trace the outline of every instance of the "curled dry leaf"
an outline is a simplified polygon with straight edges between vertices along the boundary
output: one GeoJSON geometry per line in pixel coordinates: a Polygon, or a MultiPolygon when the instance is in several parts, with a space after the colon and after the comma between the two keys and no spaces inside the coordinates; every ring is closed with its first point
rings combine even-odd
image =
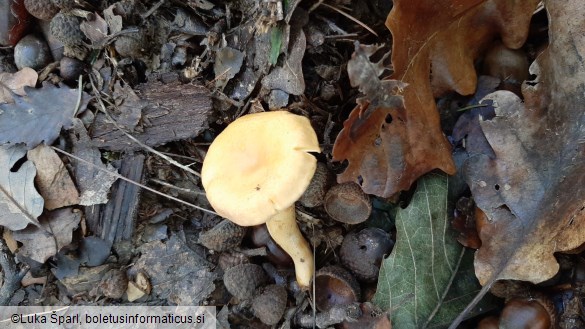
{"type": "Polygon", "coordinates": [[[337,178],[341,182],[351,181],[360,182],[365,193],[388,197],[401,190],[408,189],[412,182],[425,173],[436,168],[451,174],[456,170],[451,155],[451,147],[441,129],[434,98],[448,91],[455,91],[463,95],[471,94],[475,91],[477,80],[473,62],[491,42],[499,36],[508,48],[519,48],[526,38],[530,19],[539,0],[518,1],[496,0],[476,0],[463,2],[459,0],[419,1],[395,0],[393,8],[386,22],[393,35],[393,45],[392,60],[394,72],[390,78],[409,84],[403,89],[404,106],[387,107],[383,106],[367,110],[361,103],[351,113],[336,141],[333,155],[336,160],[349,159],[348,169],[337,178]],[[425,17],[424,23],[420,18],[425,17]]]}
{"type": "Polygon", "coordinates": [[[12,92],[20,96],[25,96],[24,86],[35,87],[38,77],[38,75],[36,71],[28,67],[26,67],[15,73],[1,72],[0,75],[0,103],[9,103],[13,102],[12,92]]]}

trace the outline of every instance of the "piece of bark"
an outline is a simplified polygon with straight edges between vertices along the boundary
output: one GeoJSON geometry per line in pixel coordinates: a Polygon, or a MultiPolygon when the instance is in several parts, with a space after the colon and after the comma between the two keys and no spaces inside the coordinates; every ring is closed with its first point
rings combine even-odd
{"type": "Polygon", "coordinates": [[[7,306],[13,295],[21,286],[21,281],[28,271],[29,268],[25,265],[23,266],[19,266],[15,263],[13,254],[9,249],[4,239],[0,238],[0,267],[2,270],[4,275],[2,287],[0,289],[0,306],[7,306]]]}
{"type": "MultiPolygon", "coordinates": [[[[141,188],[126,181],[118,180],[112,187],[110,200],[104,205],[99,205],[87,207],[85,209],[87,224],[91,231],[111,245],[116,242],[131,239],[134,228],[134,222],[140,197],[141,188]]],[[[120,162],[119,170],[121,175],[135,182],[141,182],[143,178],[143,172],[145,156],[141,154],[131,154],[124,157],[120,162]]]]}
{"type": "MultiPolygon", "coordinates": [[[[156,81],[140,85],[136,89],[137,95],[148,104],[143,107],[141,119],[138,125],[129,133],[143,143],[149,146],[156,146],[172,141],[196,137],[207,128],[208,117],[211,113],[212,105],[209,91],[201,85],[173,83],[166,84],[156,81]]],[[[99,112],[92,127],[91,135],[94,146],[114,151],[125,151],[142,149],[142,147],[134,142],[112,123],[108,119],[105,114],[99,112]]]]}

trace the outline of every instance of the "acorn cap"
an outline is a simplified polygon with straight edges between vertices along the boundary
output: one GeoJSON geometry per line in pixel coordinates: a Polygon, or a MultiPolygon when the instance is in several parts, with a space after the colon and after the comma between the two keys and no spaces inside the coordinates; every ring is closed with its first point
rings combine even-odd
{"type": "Polygon", "coordinates": [[[261,266],[254,264],[241,264],[227,269],[224,273],[223,281],[226,288],[231,294],[241,300],[251,298],[256,288],[266,281],[266,276],[261,266]]]}
{"type": "Polygon", "coordinates": [[[330,310],[333,306],[346,305],[356,302],[361,298],[361,290],[359,284],[353,276],[348,271],[341,267],[337,266],[328,266],[321,269],[316,273],[315,280],[315,301],[317,309],[323,312],[330,310]]]}
{"type": "Polygon", "coordinates": [[[201,233],[199,236],[198,242],[210,250],[221,251],[232,249],[239,246],[246,232],[246,229],[233,223],[226,219],[224,219],[210,230],[201,233]]]}
{"type": "Polygon", "coordinates": [[[340,260],[343,265],[355,274],[358,279],[370,282],[375,281],[378,277],[380,266],[384,256],[390,253],[394,244],[389,234],[382,230],[377,228],[366,228],[358,232],[351,232],[345,237],[340,249],[340,260]]]}
{"type": "Polygon", "coordinates": [[[324,201],[325,195],[329,186],[330,174],[326,164],[321,163],[317,163],[317,167],[315,173],[312,178],[309,185],[298,201],[305,207],[310,208],[316,207],[322,205],[324,201]]]}
{"type": "Polygon", "coordinates": [[[258,225],[264,223],[276,214],[294,204],[306,189],[316,169],[316,158],[308,152],[320,152],[317,136],[307,118],[284,111],[276,111],[250,114],[236,119],[213,141],[206,155],[201,172],[202,183],[209,201],[213,208],[222,216],[242,226],[258,225]]]}
{"type": "Polygon", "coordinates": [[[60,12],[56,15],[55,15],[51,21],[50,26],[51,35],[56,39],[66,45],[83,45],[84,35],[80,28],[81,20],[79,17],[61,12],[60,12]]]}
{"type": "Polygon", "coordinates": [[[256,317],[257,317],[265,324],[270,325],[274,325],[278,323],[284,313],[287,303],[287,292],[283,286],[272,284],[274,285],[269,285],[262,289],[258,295],[253,299],[252,308],[256,317]]]}
{"type": "Polygon", "coordinates": [[[39,19],[44,20],[50,20],[59,12],[59,8],[53,4],[52,0],[24,0],[24,5],[27,11],[33,16],[39,19]]]}
{"type": "Polygon", "coordinates": [[[368,195],[364,193],[359,185],[353,182],[348,182],[333,186],[326,194],[324,206],[327,213],[334,219],[340,222],[348,224],[357,224],[363,222],[368,219],[372,210],[372,206],[371,201],[368,195]]]}

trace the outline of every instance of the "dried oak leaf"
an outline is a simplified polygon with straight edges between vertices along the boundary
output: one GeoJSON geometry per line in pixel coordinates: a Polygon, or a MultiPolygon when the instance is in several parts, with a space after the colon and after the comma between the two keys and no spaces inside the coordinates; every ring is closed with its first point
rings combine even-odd
{"type": "Polygon", "coordinates": [[[496,279],[512,279],[538,283],[553,277],[560,268],[553,253],[573,250],[585,242],[585,118],[582,106],[585,102],[585,17],[582,12],[583,4],[578,0],[571,0],[562,2],[547,1],[545,5],[548,11],[550,24],[549,32],[550,44],[531,66],[530,72],[538,77],[533,81],[525,82],[522,87],[524,103],[511,92],[499,91],[488,95],[485,99],[493,101],[497,117],[490,120],[480,121],[481,128],[495,156],[481,154],[471,157],[466,164],[465,173],[476,202],[488,219],[480,232],[482,246],[476,254],[475,265],[477,275],[481,283],[488,286],[496,279]]]}
{"type": "Polygon", "coordinates": [[[392,61],[394,72],[390,78],[408,84],[401,93],[404,98],[404,106],[369,108],[361,103],[353,110],[336,140],[333,152],[334,160],[349,160],[348,167],[337,179],[341,182],[354,181],[360,183],[364,192],[384,197],[409,188],[412,182],[425,173],[436,168],[450,174],[454,174],[455,166],[451,156],[451,147],[441,130],[439,117],[434,98],[448,91],[455,91],[463,95],[473,94],[477,80],[473,62],[495,38],[500,37],[508,48],[519,48],[526,38],[532,13],[539,0],[518,1],[498,0],[446,0],[438,1],[432,0],[418,1],[396,0],[386,22],[392,33],[393,39],[392,61]]]}
{"type": "Polygon", "coordinates": [[[0,104],[0,144],[11,143],[25,143],[30,150],[43,142],[48,145],[52,144],[58,136],[62,127],[70,128],[75,114],[84,111],[89,100],[89,94],[82,92],[78,110],[76,106],[80,91],[63,86],[59,88],[49,83],[43,83],[42,88],[36,88],[24,87],[27,96],[22,96],[13,95],[14,103],[6,104],[0,104]]]}
{"type": "Polygon", "coordinates": [[[45,202],[44,207],[48,210],[53,210],[59,208],[79,204],[79,194],[76,187],[63,162],[54,150],[48,146],[44,145],[40,145],[35,148],[27,152],[27,156],[34,164],[37,170],[35,181],[45,202]]]}

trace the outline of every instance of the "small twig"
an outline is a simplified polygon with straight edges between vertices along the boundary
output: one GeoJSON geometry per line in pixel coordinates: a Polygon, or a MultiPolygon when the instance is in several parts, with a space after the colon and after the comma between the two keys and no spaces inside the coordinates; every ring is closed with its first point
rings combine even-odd
{"type": "Polygon", "coordinates": [[[264,256],[268,255],[267,254],[266,247],[258,247],[260,248],[250,249],[238,249],[237,251],[240,253],[249,257],[264,256]]]}
{"type": "Polygon", "coordinates": [[[205,193],[204,192],[196,191],[186,188],[179,187],[171,184],[167,182],[157,179],[153,179],[155,178],[149,180],[151,181],[169,188],[177,190],[182,192],[200,195],[205,195],[205,193]]]}
{"type": "MultiPolygon", "coordinates": [[[[325,39],[346,39],[357,38],[360,36],[356,33],[348,33],[350,34],[338,35],[332,35],[324,36],[325,39]]],[[[354,41],[356,40],[352,40],[350,41],[354,41]]]]}
{"type": "Polygon", "coordinates": [[[0,306],[7,306],[17,290],[21,287],[21,282],[29,269],[28,265],[23,265],[20,269],[14,260],[13,256],[4,239],[0,237],[0,267],[4,274],[4,282],[0,290],[0,306]]]}
{"type": "Polygon", "coordinates": [[[76,116],[78,112],[80,107],[83,94],[83,76],[81,75],[79,75],[78,86],[78,93],[76,102],[75,106],[73,110],[73,117],[75,117],[76,116]]]}
{"type": "Polygon", "coordinates": [[[166,0],[161,0],[150,9],[145,13],[143,14],[141,14],[141,18],[144,19],[145,19],[154,13],[159,8],[160,8],[165,1],[166,0]]]}
{"type": "Polygon", "coordinates": [[[215,212],[198,206],[188,202],[165,194],[147,186],[134,181],[123,176],[119,174],[105,169],[97,166],[91,162],[76,156],[72,154],[57,148],[53,146],[50,147],[58,152],[66,155],[71,158],[81,162],[94,168],[109,174],[115,177],[123,180],[147,190],[151,192],[169,199],[197,209],[214,215],[219,215],[215,212]]]}
{"type": "Polygon", "coordinates": [[[471,109],[483,107],[487,107],[489,105],[485,104],[475,104],[477,105],[472,105],[461,108],[456,111],[459,112],[465,111],[471,109]]]}
{"type": "MultiPolygon", "coordinates": [[[[108,112],[105,107],[100,97],[96,97],[97,101],[101,108],[101,110],[114,125],[118,129],[122,132],[129,138],[136,143],[150,152],[155,154],[164,159],[175,166],[184,170],[198,177],[202,176],[197,172],[188,167],[181,164],[151,147],[141,142],[133,136],[124,130],[108,112]]],[[[93,89],[97,96],[99,93],[90,75],[90,81],[93,89]]]]}
{"type": "Polygon", "coordinates": [[[339,9],[335,7],[325,3],[321,3],[321,5],[325,7],[335,11],[349,19],[361,26],[368,31],[377,37],[378,37],[378,34],[372,29],[364,23],[359,20],[358,19],[339,9]]]}

